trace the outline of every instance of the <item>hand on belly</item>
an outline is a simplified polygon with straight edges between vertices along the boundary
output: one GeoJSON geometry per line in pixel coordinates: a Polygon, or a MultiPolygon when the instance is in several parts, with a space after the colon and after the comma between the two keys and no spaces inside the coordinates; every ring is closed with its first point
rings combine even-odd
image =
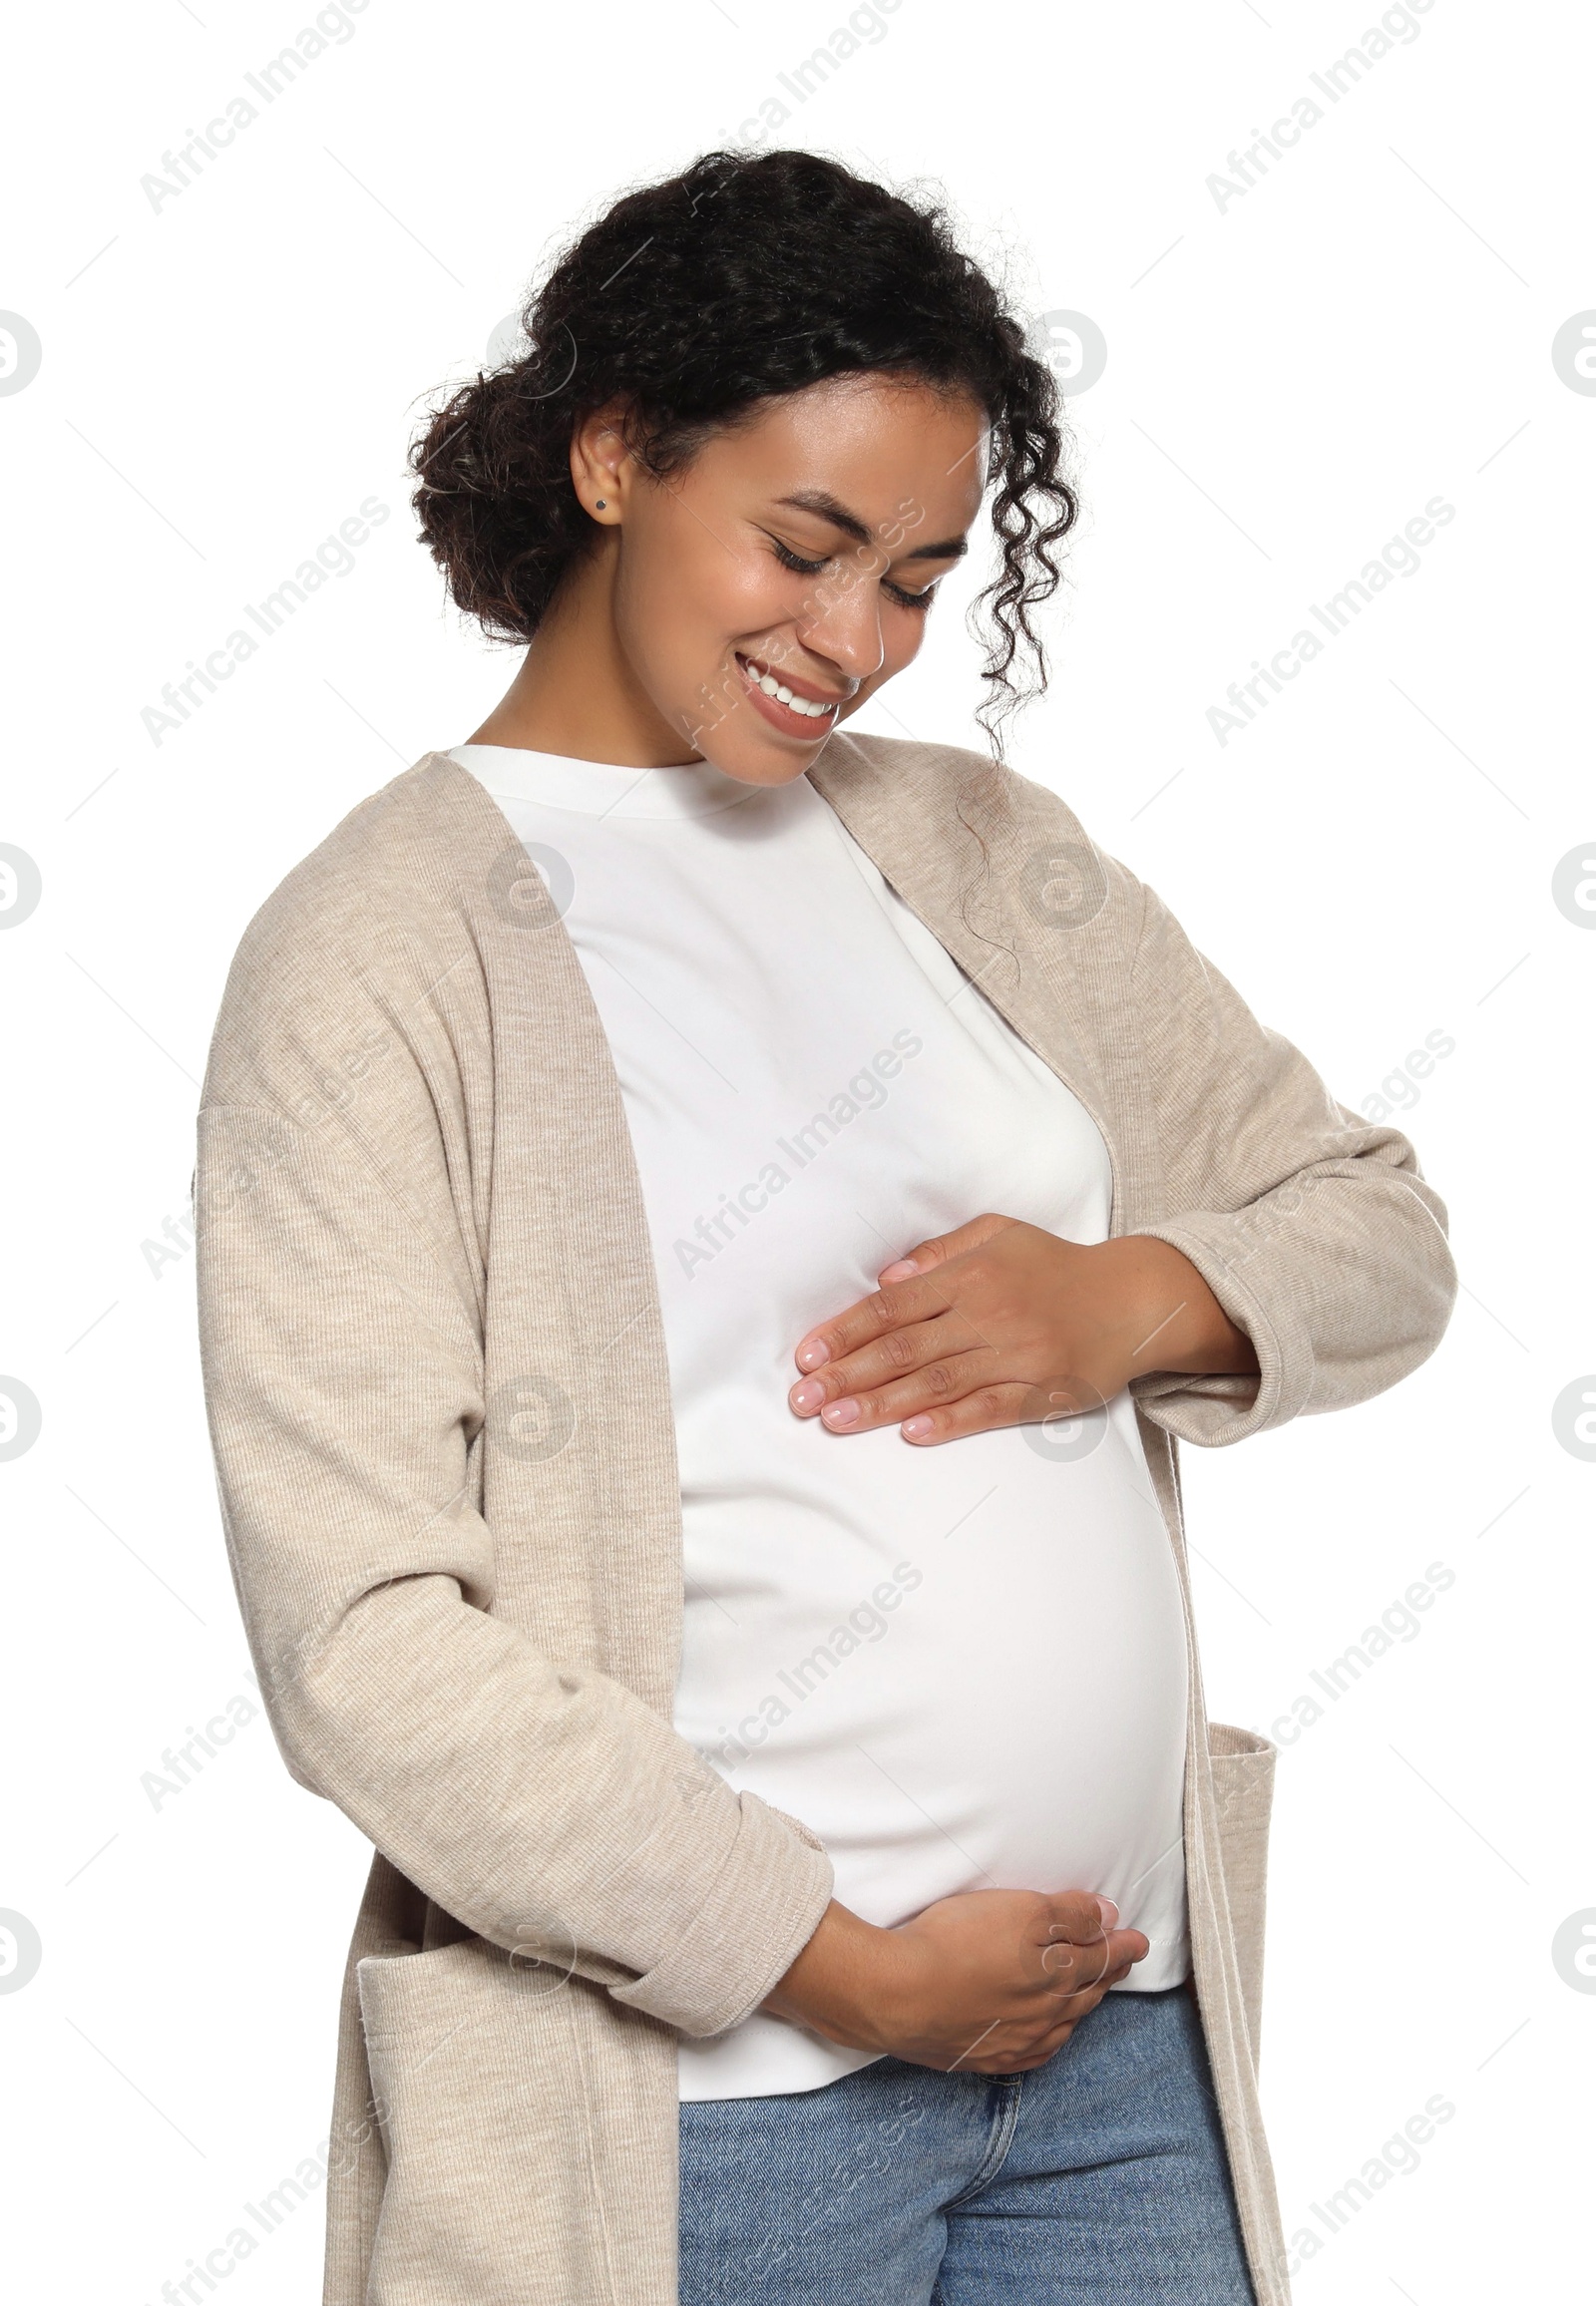
{"type": "Polygon", "coordinates": [[[880,1290],[807,1333],[793,1355],[804,1375],[789,1391],[789,1404],[799,1416],[819,1416],[830,1430],[850,1433],[896,1422],[911,1443],[933,1443],[992,1428],[1079,1414],[1115,1397],[1135,1375],[1156,1371],[1255,1373],[1258,1365],[1249,1337],[1232,1323],[1196,1267],[1173,1246],[1148,1236],[1128,1235],[1090,1246],[1070,1242],[1023,1222],[988,1213],[881,1269],[880,1290]]]}
{"type": "Polygon", "coordinates": [[[762,2007],[848,2048],[872,2050],[939,2071],[1015,2074],[1040,2066],[1066,2043],[1078,2023],[1150,1948],[1142,1932],[1119,1928],[1113,1902],[1079,1890],[1050,1895],[1022,1890],[980,1890],[943,1898],[895,1929],[877,1929],[834,1900],[808,1944],[762,2007]]]}

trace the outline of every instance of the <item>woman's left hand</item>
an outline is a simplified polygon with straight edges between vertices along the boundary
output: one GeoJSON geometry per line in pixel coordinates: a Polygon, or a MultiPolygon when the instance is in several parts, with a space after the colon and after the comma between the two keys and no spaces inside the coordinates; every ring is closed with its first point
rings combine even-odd
{"type": "Polygon", "coordinates": [[[792,1409],[845,1433],[898,1422],[910,1442],[938,1442],[987,1429],[1086,1411],[1114,1397],[1136,1375],[1152,1370],[1252,1372],[1258,1365],[1250,1340],[1227,1316],[1193,1264],[1168,1243],[1132,1234],[1091,1246],[1072,1243],[1024,1222],[989,1213],[921,1245],[879,1272],[880,1290],[808,1333],[794,1354],[803,1376],[788,1393],[792,1409]]]}

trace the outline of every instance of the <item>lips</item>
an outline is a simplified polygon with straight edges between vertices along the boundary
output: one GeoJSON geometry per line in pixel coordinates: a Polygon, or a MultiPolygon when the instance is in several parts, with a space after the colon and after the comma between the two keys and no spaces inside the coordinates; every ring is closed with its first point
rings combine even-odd
{"type": "MultiPolygon", "coordinates": [[[[738,655],[736,665],[743,681],[743,695],[760,720],[776,735],[812,749],[829,736],[837,724],[837,707],[842,701],[838,695],[824,711],[799,704],[797,691],[793,688],[793,703],[786,705],[764,687],[751,659],[738,655]]],[[[767,676],[775,683],[775,672],[767,676]]]]}
{"type": "Polygon", "coordinates": [[[847,702],[847,696],[841,696],[833,689],[816,689],[810,680],[798,680],[775,664],[766,664],[761,657],[751,657],[738,647],[736,658],[757,680],[766,674],[811,705],[838,705],[847,702]]]}

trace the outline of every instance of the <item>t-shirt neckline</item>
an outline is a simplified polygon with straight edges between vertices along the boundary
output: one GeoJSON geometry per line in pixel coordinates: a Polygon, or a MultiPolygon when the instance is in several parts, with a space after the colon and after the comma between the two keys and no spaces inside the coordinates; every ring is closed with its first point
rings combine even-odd
{"type": "Polygon", "coordinates": [[[452,748],[449,757],[478,777],[490,794],[597,817],[666,820],[700,817],[745,803],[761,792],[786,789],[761,787],[732,778],[705,761],[640,768],[519,748],[467,743],[452,748]]]}

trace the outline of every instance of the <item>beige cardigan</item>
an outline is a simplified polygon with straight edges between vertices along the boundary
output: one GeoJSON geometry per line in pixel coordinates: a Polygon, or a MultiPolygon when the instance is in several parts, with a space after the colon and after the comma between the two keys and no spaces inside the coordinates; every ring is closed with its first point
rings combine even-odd
{"type": "MultiPolygon", "coordinates": [[[[250,1649],[287,1769],[350,1816],[376,1849],[348,1960],[338,2049],[327,2207],[325,2306],[674,2306],[677,2035],[723,2031],[758,2005],[820,1920],[831,1864],[808,1828],[719,1778],[671,1729],[682,1607],[679,1498],[667,1363],[643,1205],[609,1048],[569,935],[504,818],[473,776],[435,752],[354,809],[271,896],[245,932],[227,982],[202,1093],[197,1190],[202,1364],[227,1544],[250,1649]]],[[[1397,1131],[1361,1122],[1195,953],[1154,893],[1096,849],[1053,794],[961,748],[834,733],[809,774],[891,884],[1097,1120],[1113,1162],[1112,1232],[1152,1232],[1184,1251],[1255,1345],[1262,1377],[1153,1375],[1133,1385],[1149,1465],[1187,1592],[1174,1438],[1210,1446],[1379,1393],[1434,1348],[1455,1292],[1442,1206],[1397,1131]]],[[[1185,1832],[1195,1979],[1259,2306],[1288,2301],[1281,2232],[1255,2084],[1272,1746],[1207,1720],[1192,1644],[1185,1832]]]]}

